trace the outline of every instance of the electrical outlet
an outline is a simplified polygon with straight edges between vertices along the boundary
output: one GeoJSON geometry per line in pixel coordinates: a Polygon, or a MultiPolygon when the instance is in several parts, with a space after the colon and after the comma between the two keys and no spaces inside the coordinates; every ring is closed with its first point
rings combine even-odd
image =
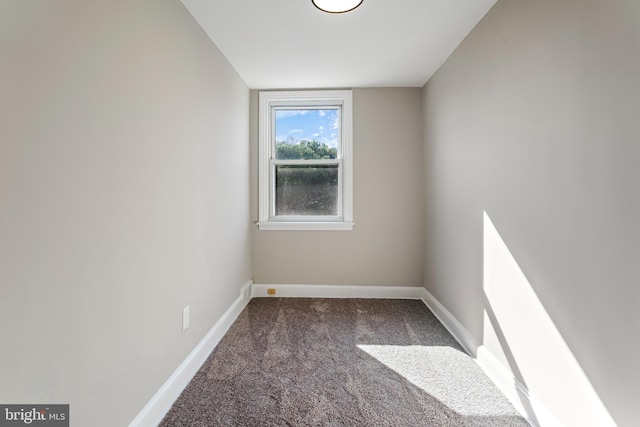
{"type": "Polygon", "coordinates": [[[276,293],[276,289],[272,288],[268,288],[267,292],[269,296],[270,295],[275,295],[276,293]]]}
{"type": "Polygon", "coordinates": [[[182,331],[186,330],[189,326],[190,320],[190,308],[191,307],[187,306],[183,308],[182,315],[182,331]]]}

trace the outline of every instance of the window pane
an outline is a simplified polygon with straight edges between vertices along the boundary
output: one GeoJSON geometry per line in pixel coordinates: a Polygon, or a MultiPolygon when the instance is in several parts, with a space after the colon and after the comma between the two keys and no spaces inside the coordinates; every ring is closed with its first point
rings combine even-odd
{"type": "Polygon", "coordinates": [[[340,131],[340,112],[338,108],[307,109],[293,109],[275,108],[275,159],[336,159],[338,155],[338,147],[340,131]]]}
{"type": "Polygon", "coordinates": [[[338,165],[275,165],[276,197],[275,212],[277,216],[284,215],[338,215],[338,165]]]}

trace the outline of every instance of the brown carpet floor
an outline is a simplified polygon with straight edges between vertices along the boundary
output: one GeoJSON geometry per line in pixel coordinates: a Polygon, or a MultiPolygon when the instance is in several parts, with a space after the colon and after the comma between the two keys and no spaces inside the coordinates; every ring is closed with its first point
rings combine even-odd
{"type": "Polygon", "coordinates": [[[529,426],[526,422],[420,300],[253,298],[162,421],[161,426],[504,426],[529,426]]]}

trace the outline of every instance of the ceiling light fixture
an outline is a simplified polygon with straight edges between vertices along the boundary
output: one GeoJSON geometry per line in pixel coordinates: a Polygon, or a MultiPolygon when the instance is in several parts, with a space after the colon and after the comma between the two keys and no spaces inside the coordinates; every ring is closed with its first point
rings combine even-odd
{"type": "Polygon", "coordinates": [[[336,14],[348,12],[353,10],[360,6],[363,0],[311,0],[315,7],[322,11],[329,13],[336,14]]]}

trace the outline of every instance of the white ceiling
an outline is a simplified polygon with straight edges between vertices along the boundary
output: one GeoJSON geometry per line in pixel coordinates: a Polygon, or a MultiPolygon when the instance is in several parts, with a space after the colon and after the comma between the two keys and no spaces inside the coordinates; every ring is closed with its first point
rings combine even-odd
{"type": "Polygon", "coordinates": [[[189,11],[231,63],[251,89],[397,86],[401,87],[422,86],[428,80],[497,0],[365,0],[359,8],[346,14],[327,14],[316,9],[310,0],[181,0],[189,11]]]}

